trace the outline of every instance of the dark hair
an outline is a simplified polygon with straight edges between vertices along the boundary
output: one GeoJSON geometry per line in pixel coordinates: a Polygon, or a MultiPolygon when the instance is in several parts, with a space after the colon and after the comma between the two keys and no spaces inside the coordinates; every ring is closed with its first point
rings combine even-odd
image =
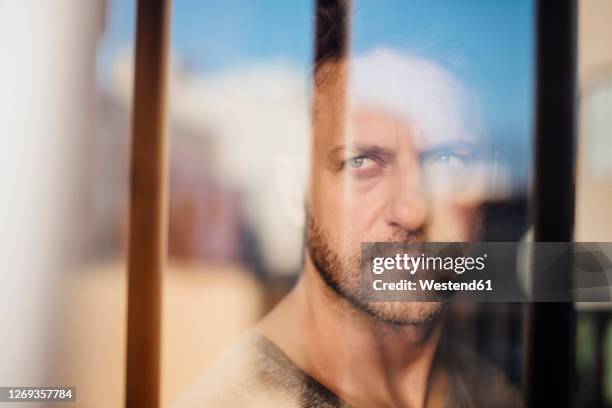
{"type": "Polygon", "coordinates": [[[333,62],[338,61],[346,55],[348,47],[350,0],[317,0],[316,7],[316,27],[315,50],[314,71],[315,77],[322,65],[328,62],[333,62]]]}

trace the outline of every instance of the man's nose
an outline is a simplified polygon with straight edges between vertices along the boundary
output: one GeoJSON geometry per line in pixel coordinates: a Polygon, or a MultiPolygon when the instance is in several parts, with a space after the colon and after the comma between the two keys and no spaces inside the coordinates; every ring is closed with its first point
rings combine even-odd
{"type": "Polygon", "coordinates": [[[420,229],[425,225],[428,216],[427,211],[426,201],[417,169],[412,171],[406,172],[395,177],[390,188],[390,195],[385,214],[387,223],[408,231],[416,231],[420,229]]]}

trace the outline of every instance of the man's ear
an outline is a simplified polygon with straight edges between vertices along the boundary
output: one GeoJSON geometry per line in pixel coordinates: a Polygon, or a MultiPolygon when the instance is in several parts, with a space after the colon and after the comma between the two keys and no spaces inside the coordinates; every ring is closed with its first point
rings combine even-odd
{"type": "Polygon", "coordinates": [[[305,189],[305,184],[299,175],[304,173],[303,169],[299,169],[298,165],[295,161],[291,161],[288,156],[278,156],[275,165],[275,176],[282,210],[292,225],[303,229],[305,217],[304,211],[305,189]]]}

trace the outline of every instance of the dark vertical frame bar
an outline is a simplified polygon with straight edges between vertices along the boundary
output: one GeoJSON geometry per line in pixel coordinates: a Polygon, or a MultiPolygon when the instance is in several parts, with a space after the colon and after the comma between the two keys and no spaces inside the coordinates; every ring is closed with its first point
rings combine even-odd
{"type": "Polygon", "coordinates": [[[161,299],[162,281],[166,255],[167,227],[167,79],[170,27],[170,14],[171,0],[138,0],[132,132],[131,174],[128,269],[128,310],[126,386],[126,407],[160,407],[161,299]]]}
{"type": "MultiPolygon", "coordinates": [[[[576,31],[577,9],[575,0],[537,0],[537,73],[534,196],[533,208],[535,242],[570,242],[573,238],[574,214],[574,188],[576,109],[576,31]]],[[[573,302],[557,303],[532,303],[528,305],[526,351],[526,373],[525,394],[527,406],[532,407],[548,406],[569,407],[574,405],[575,343],[575,311],[573,302]]],[[[558,282],[569,288],[571,283],[571,270],[568,266],[558,271],[558,282]]],[[[537,251],[534,255],[535,266],[533,280],[534,289],[547,288],[547,282],[542,282],[537,273],[537,251]]]]}

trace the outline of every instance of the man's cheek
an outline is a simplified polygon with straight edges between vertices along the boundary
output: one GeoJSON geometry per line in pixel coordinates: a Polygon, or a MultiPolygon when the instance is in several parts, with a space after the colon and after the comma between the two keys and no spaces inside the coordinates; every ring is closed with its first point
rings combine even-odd
{"type": "Polygon", "coordinates": [[[457,217],[460,217],[463,221],[463,235],[462,240],[467,241],[477,240],[478,238],[476,235],[481,229],[482,220],[481,213],[479,210],[480,206],[478,205],[470,205],[468,206],[460,206],[456,207],[456,211],[457,217]]]}
{"type": "Polygon", "coordinates": [[[330,212],[339,201],[342,195],[343,188],[342,187],[341,181],[321,165],[314,169],[311,174],[311,178],[309,194],[309,201],[312,206],[324,212],[330,212]]]}
{"type": "Polygon", "coordinates": [[[475,231],[479,230],[481,226],[481,208],[484,201],[484,195],[481,184],[478,179],[465,184],[460,190],[456,190],[454,194],[447,194],[445,200],[441,200],[441,213],[444,214],[445,222],[448,226],[453,225],[459,236],[457,240],[471,240],[475,231]]]}
{"type": "Polygon", "coordinates": [[[431,212],[429,238],[433,241],[439,241],[460,242],[473,240],[476,232],[480,226],[480,217],[479,206],[473,205],[466,205],[454,201],[436,202],[431,207],[431,212]]]}
{"type": "Polygon", "coordinates": [[[347,195],[351,195],[359,199],[366,199],[370,196],[375,195],[382,195],[386,188],[389,183],[389,179],[381,175],[376,175],[368,177],[362,177],[350,174],[343,174],[344,193],[347,195]]]}

